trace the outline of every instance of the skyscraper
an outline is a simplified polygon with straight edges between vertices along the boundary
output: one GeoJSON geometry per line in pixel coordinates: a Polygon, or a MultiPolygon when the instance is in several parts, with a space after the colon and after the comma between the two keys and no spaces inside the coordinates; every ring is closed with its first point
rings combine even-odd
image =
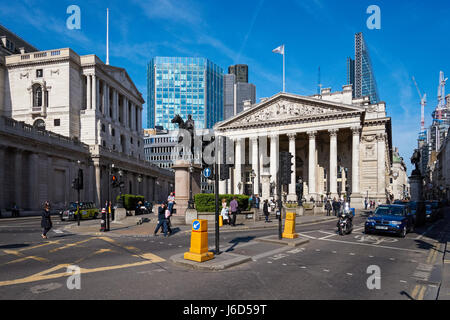
{"type": "Polygon", "coordinates": [[[169,130],[177,129],[177,125],[170,122],[177,113],[186,121],[189,114],[191,114],[196,125],[196,129],[212,128],[215,123],[223,119],[223,70],[218,66],[206,58],[192,57],[155,57],[149,62],[147,73],[148,87],[147,110],[147,128],[153,128],[156,126],[161,126],[169,130]]]}
{"type": "Polygon", "coordinates": [[[234,74],[236,77],[236,82],[243,83],[248,83],[248,66],[243,64],[236,64],[238,65],[229,66],[228,70],[228,74],[234,74]]]}
{"type": "Polygon", "coordinates": [[[358,98],[369,95],[371,103],[375,103],[379,102],[379,97],[375,78],[369,54],[367,46],[362,33],[355,34],[355,59],[347,58],[347,84],[353,84],[353,97],[358,98]]]}
{"type": "Polygon", "coordinates": [[[228,67],[229,74],[224,76],[224,120],[225,120],[243,111],[244,105],[244,101],[250,100],[253,105],[256,101],[256,87],[252,84],[248,82],[248,65],[236,65],[228,67]]]}

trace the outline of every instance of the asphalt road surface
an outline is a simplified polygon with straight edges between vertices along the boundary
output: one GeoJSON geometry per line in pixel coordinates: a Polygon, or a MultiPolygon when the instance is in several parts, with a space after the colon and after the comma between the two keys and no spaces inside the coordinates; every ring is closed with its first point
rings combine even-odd
{"type": "MultiPolygon", "coordinates": [[[[107,233],[103,236],[83,236],[69,233],[62,228],[70,222],[54,221],[54,228],[50,231],[48,240],[41,239],[40,218],[0,219],[0,299],[20,299],[25,300],[48,299],[120,299],[259,300],[348,299],[364,300],[379,299],[405,300],[412,299],[436,299],[440,287],[439,255],[442,250],[443,231],[450,221],[449,211],[444,219],[433,224],[428,224],[403,238],[386,235],[367,235],[363,233],[365,217],[356,217],[354,233],[344,236],[336,235],[336,221],[303,226],[296,230],[302,236],[308,238],[310,242],[297,248],[257,242],[255,238],[277,233],[277,222],[272,229],[221,232],[221,250],[252,256],[252,261],[223,271],[202,271],[187,269],[172,263],[169,259],[173,254],[189,251],[190,236],[181,232],[170,237],[108,237],[107,233]],[[78,282],[69,271],[71,266],[80,267],[81,274],[78,282]]],[[[214,246],[214,237],[210,234],[209,245],[214,246]]]]}

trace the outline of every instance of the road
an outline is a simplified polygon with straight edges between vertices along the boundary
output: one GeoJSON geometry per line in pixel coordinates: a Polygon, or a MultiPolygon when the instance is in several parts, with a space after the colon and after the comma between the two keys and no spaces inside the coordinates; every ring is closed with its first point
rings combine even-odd
{"type": "MultiPolygon", "coordinates": [[[[40,218],[0,219],[0,298],[5,299],[35,300],[40,299],[141,299],[246,300],[359,299],[365,300],[378,299],[398,300],[419,299],[436,299],[441,281],[439,270],[441,255],[445,242],[442,238],[448,228],[450,219],[448,211],[445,219],[418,229],[403,239],[395,236],[375,235],[364,235],[363,230],[364,217],[355,217],[355,230],[351,235],[341,236],[336,234],[335,221],[299,227],[296,231],[311,241],[307,244],[296,248],[254,241],[255,238],[277,233],[276,222],[273,229],[221,232],[221,249],[252,256],[253,261],[222,271],[207,272],[187,269],[172,263],[169,258],[175,254],[188,251],[190,236],[182,232],[169,237],[109,237],[107,233],[102,236],[83,236],[67,232],[64,227],[68,222],[61,222],[54,219],[54,227],[47,240],[41,239],[40,218]],[[67,283],[70,278],[66,268],[72,264],[81,268],[80,289],[69,289],[67,283]],[[368,279],[371,284],[381,284],[378,288],[368,289],[368,279]],[[374,265],[380,274],[373,274],[374,265]]],[[[214,246],[214,238],[210,233],[209,245],[214,246]]]]}

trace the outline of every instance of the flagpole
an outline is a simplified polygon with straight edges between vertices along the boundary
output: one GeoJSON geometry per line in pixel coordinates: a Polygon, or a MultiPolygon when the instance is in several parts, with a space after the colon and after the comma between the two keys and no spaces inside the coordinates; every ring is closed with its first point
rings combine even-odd
{"type": "Polygon", "coordinates": [[[283,92],[285,92],[285,49],[283,46],[283,92]]]}

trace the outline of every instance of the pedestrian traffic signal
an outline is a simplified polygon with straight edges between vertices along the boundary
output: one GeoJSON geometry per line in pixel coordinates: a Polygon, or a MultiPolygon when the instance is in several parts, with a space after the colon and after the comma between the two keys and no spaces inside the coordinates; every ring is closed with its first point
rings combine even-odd
{"type": "Polygon", "coordinates": [[[293,171],[291,170],[292,166],[292,160],[293,156],[291,153],[287,152],[280,152],[280,180],[281,185],[287,185],[291,184],[291,179],[293,171]]]}
{"type": "Polygon", "coordinates": [[[78,178],[76,178],[72,180],[72,189],[79,190],[77,189],[78,187],[78,178]]]}

